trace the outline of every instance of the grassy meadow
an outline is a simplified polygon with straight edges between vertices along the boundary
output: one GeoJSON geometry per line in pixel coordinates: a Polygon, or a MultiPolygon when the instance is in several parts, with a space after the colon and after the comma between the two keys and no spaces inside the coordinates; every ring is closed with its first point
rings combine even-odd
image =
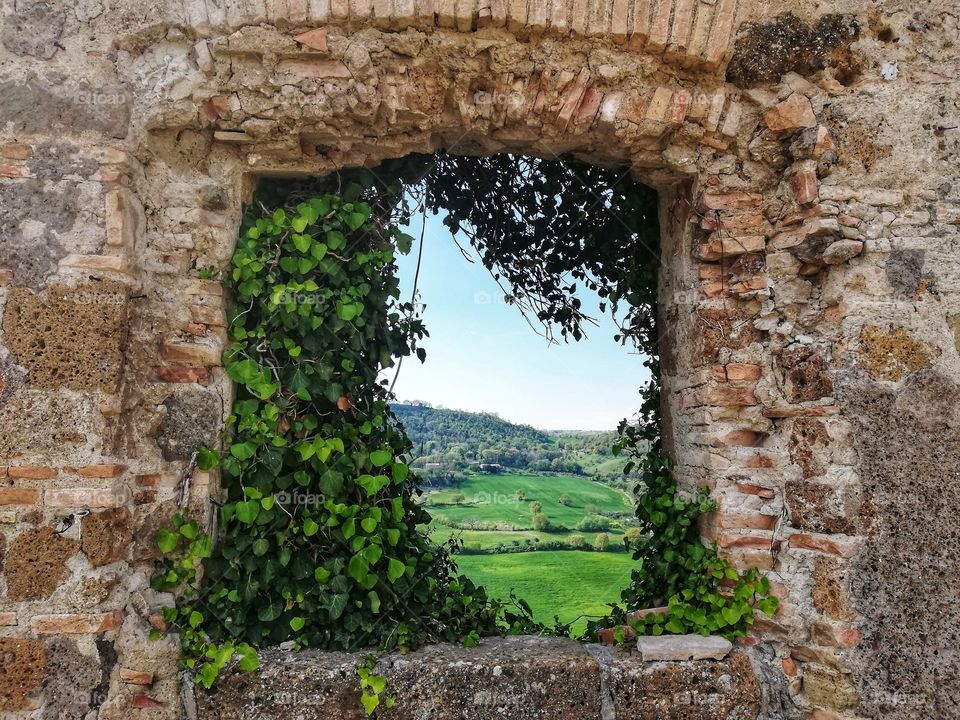
{"type": "MultiPolygon", "coordinates": [[[[498,550],[496,554],[460,554],[458,560],[461,570],[477,582],[484,585],[494,597],[507,597],[511,589],[529,602],[537,620],[552,624],[554,615],[568,623],[581,614],[601,615],[606,611],[606,603],[618,601],[621,588],[629,581],[632,560],[628,552],[600,552],[565,549],[535,550],[539,544],[554,542],[571,543],[579,535],[585,545],[593,545],[598,532],[576,529],[587,515],[606,514],[612,525],[606,532],[612,549],[623,549],[623,533],[632,518],[632,502],[625,492],[582,477],[555,475],[506,473],[470,475],[454,488],[433,491],[425,496],[426,507],[432,516],[431,534],[438,542],[456,536],[469,551],[498,550]],[[550,531],[533,530],[533,502],[537,502],[554,529],[550,531]],[[525,552],[506,552],[519,546],[530,549],[525,552]],[[565,495],[568,500],[566,504],[559,502],[565,495]]],[[[585,619],[575,625],[575,630],[583,630],[585,619]]]]}

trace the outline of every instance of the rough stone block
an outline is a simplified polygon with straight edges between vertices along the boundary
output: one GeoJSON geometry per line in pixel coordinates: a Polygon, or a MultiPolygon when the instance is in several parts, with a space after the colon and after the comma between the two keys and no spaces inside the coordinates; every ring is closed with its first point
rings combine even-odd
{"type": "Polygon", "coordinates": [[[724,638],[716,636],[709,636],[705,637],[693,634],[682,635],[644,636],[638,637],[637,648],[643,661],[647,662],[658,661],[676,661],[709,659],[722,660],[732,650],[733,644],[724,638]]]}
{"type": "Polygon", "coordinates": [[[19,601],[44,599],[50,596],[53,592],[70,574],[65,562],[78,550],[78,541],[56,535],[51,528],[37,528],[21,533],[11,544],[6,555],[7,593],[10,599],[19,601]]]}

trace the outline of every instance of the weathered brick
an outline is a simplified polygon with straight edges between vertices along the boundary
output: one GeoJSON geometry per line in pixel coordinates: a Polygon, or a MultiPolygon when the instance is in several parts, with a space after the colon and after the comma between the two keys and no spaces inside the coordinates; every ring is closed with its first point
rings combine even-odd
{"type": "Polygon", "coordinates": [[[221,327],[226,326],[226,318],[224,312],[221,308],[207,305],[190,305],[189,309],[194,322],[217,327],[221,327]]]}
{"type": "Polygon", "coordinates": [[[114,478],[118,477],[124,473],[127,467],[126,465],[114,464],[100,464],[70,468],[65,468],[66,471],[75,473],[86,478],[114,478]]]}
{"type": "Polygon", "coordinates": [[[155,376],[160,382],[179,383],[198,383],[203,385],[207,385],[209,381],[209,370],[204,367],[189,367],[167,366],[159,366],[155,372],[155,376]]]}
{"type": "Polygon", "coordinates": [[[37,615],[32,617],[30,622],[32,630],[36,633],[42,635],[77,634],[98,634],[119,629],[123,621],[123,612],[118,610],[113,612],[94,614],[57,614],[37,615]]]}
{"type": "Polygon", "coordinates": [[[734,210],[754,208],[759,206],[762,201],[762,194],[758,193],[741,191],[719,193],[703,193],[698,202],[698,206],[701,211],[712,210],[734,210]]]}
{"type": "Polygon", "coordinates": [[[127,684],[145,686],[152,685],[154,680],[154,673],[150,671],[135,670],[128,668],[121,668],[119,672],[121,681],[127,684]]]}
{"type": "Polygon", "coordinates": [[[761,444],[766,435],[765,433],[746,429],[740,429],[726,433],[722,438],[722,444],[726,446],[755,447],[761,444]]]}
{"type": "Polygon", "coordinates": [[[770,550],[778,548],[780,543],[768,537],[748,535],[719,534],[716,539],[717,545],[721,548],[729,549],[731,548],[765,550],[770,550]]]}
{"type": "Polygon", "coordinates": [[[329,52],[328,41],[327,28],[321,27],[300,34],[294,37],[297,42],[320,52],[329,52]]]}
{"type": "Polygon", "coordinates": [[[736,482],[735,484],[738,491],[745,494],[755,495],[764,499],[772,499],[775,495],[775,490],[746,482],[736,482]]]}
{"type": "Polygon", "coordinates": [[[18,624],[17,614],[14,612],[0,612],[0,626],[14,626],[18,624]]]}
{"type": "Polygon", "coordinates": [[[31,157],[33,149],[30,145],[22,143],[9,143],[0,146],[0,157],[13,160],[25,160],[31,157]]]}
{"type": "Polygon", "coordinates": [[[797,533],[790,536],[788,544],[792,548],[814,551],[846,558],[852,557],[859,552],[859,544],[839,541],[817,535],[797,533]]]}
{"type": "Polygon", "coordinates": [[[809,170],[804,170],[794,174],[790,179],[791,189],[797,204],[804,205],[817,201],[818,197],[818,181],[815,171],[809,170]]]}
{"type": "Polygon", "coordinates": [[[76,508],[110,508],[122,504],[124,500],[123,494],[108,488],[65,488],[46,490],[44,494],[44,504],[51,507],[76,508]]]}
{"type": "Polygon", "coordinates": [[[785,135],[804,128],[815,127],[817,123],[810,101],[802,94],[794,92],[789,97],[766,112],[763,116],[763,120],[767,127],[775,133],[785,135]]]}
{"type": "Polygon", "coordinates": [[[45,466],[9,466],[7,469],[7,477],[19,479],[33,479],[38,480],[51,479],[57,476],[58,472],[56,468],[45,466]]]}
{"type": "Polygon", "coordinates": [[[0,164],[0,177],[7,178],[19,178],[24,175],[23,168],[17,165],[4,164],[0,164]]]}
{"type": "Polygon", "coordinates": [[[815,621],[810,627],[812,640],[817,644],[841,648],[849,648],[856,647],[862,639],[862,632],[855,627],[837,625],[821,621],[815,621]]]}
{"type": "Polygon", "coordinates": [[[173,342],[167,342],[162,345],[161,355],[165,361],[197,365],[212,366],[220,365],[221,352],[220,347],[195,343],[173,342]]]}
{"type": "Polygon", "coordinates": [[[719,387],[712,387],[707,390],[706,400],[708,405],[724,407],[741,407],[757,405],[758,401],[751,388],[726,387],[721,386],[719,387]]]}
{"type": "Polygon", "coordinates": [[[0,506],[21,505],[32,505],[37,503],[39,499],[39,491],[31,488],[9,487],[0,487],[0,506]]]}

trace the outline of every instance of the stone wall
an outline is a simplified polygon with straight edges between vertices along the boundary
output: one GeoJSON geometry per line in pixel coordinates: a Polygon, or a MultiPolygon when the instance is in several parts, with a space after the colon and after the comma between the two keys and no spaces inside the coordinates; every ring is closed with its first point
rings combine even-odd
{"type": "Polygon", "coordinates": [[[0,565],[0,709],[10,718],[181,717],[180,680],[173,641],[147,641],[165,599],[149,591],[154,531],[175,512],[182,479],[190,475],[188,502],[205,514],[217,478],[187,470],[192,447],[218,433],[232,391],[220,365],[224,328],[222,291],[197,270],[227,263],[244,201],[259,175],[330,172],[417,151],[567,153],[597,164],[631,164],[635,177],[661,191],[663,356],[668,443],[685,487],[710,486],[722,508],[702,529],[730,558],[768,571],[783,608],[745,641],[766,717],[953,717],[958,594],[955,497],[960,393],[960,191],[956,186],[960,146],[958,18],[952,3],[848,0],[770,4],[745,0],[356,0],[122,1],[3,0],[0,39],[0,565]]]}

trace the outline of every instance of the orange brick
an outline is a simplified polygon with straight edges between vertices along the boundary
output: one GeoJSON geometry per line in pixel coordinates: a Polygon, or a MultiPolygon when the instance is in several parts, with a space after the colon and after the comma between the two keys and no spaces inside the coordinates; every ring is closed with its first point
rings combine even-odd
{"type": "Polygon", "coordinates": [[[727,380],[732,382],[747,381],[755,381],[759,379],[762,373],[762,369],[761,365],[741,363],[730,363],[726,365],[726,376],[727,380]]]}
{"type": "Polygon", "coordinates": [[[121,681],[127,684],[146,686],[152,685],[154,680],[154,673],[150,671],[140,671],[127,668],[120,668],[120,677],[121,681]]]}
{"type": "Polygon", "coordinates": [[[87,478],[116,478],[123,474],[127,467],[126,465],[112,464],[101,464],[66,469],[87,478]]]}
{"type": "Polygon", "coordinates": [[[719,555],[730,562],[733,566],[740,569],[755,568],[759,570],[774,570],[774,558],[768,547],[766,551],[735,549],[721,549],[719,555]]]}
{"type": "Polygon", "coordinates": [[[698,206],[701,211],[708,210],[725,210],[746,209],[759,206],[762,201],[762,195],[758,193],[745,192],[737,191],[738,192],[716,193],[704,193],[698,202],[698,206]]]}
{"type": "Polygon", "coordinates": [[[859,546],[854,543],[848,543],[832,540],[822,536],[798,533],[790,536],[788,545],[792,548],[809,550],[846,558],[852,557],[859,552],[859,546]]]}
{"type": "Polygon", "coordinates": [[[0,164],[0,177],[11,178],[18,178],[23,176],[23,172],[20,166],[5,164],[0,164]]]}
{"type": "Polygon", "coordinates": [[[0,156],[8,159],[19,160],[27,160],[32,154],[32,146],[20,143],[12,143],[0,146],[0,156]]]}
{"type": "Polygon", "coordinates": [[[99,179],[102,184],[118,184],[123,176],[121,172],[117,170],[108,168],[101,168],[99,172],[99,179]]]}
{"type": "Polygon", "coordinates": [[[58,473],[57,469],[45,466],[12,466],[7,469],[8,476],[12,478],[29,479],[41,480],[55,478],[58,473]]]}
{"type": "Polygon", "coordinates": [[[740,493],[755,495],[764,499],[771,499],[775,497],[775,491],[772,489],[749,483],[741,482],[737,482],[736,487],[740,493]]]}
{"type": "Polygon", "coordinates": [[[36,615],[30,620],[31,627],[35,633],[43,635],[66,634],[98,634],[118,629],[122,624],[124,618],[121,610],[108,613],[94,614],[64,614],[36,615]]]}
{"type": "Polygon", "coordinates": [[[0,612],[0,626],[14,626],[18,624],[17,614],[13,612],[0,612]]]}
{"type": "Polygon", "coordinates": [[[722,443],[727,446],[755,447],[761,444],[766,435],[765,433],[755,431],[747,429],[741,429],[732,431],[723,436],[722,443]]]}
{"type": "Polygon", "coordinates": [[[803,205],[815,202],[818,198],[818,183],[815,171],[803,171],[797,173],[792,176],[790,182],[792,191],[795,199],[798,204],[803,205]]]}
{"type": "Polygon", "coordinates": [[[39,490],[28,488],[8,487],[4,487],[0,489],[0,506],[19,505],[32,505],[37,503],[39,499],[39,490]]]}
{"type": "Polygon", "coordinates": [[[220,365],[221,353],[219,348],[207,345],[173,342],[175,343],[164,343],[161,350],[162,357],[169,362],[179,362],[196,365],[213,366],[220,365]]]}
{"type": "Polygon", "coordinates": [[[716,541],[719,548],[738,548],[764,550],[776,549],[779,545],[779,542],[767,537],[748,535],[734,535],[724,534],[718,536],[716,541]]]}
{"type": "Polygon", "coordinates": [[[718,526],[723,529],[743,529],[772,530],[776,523],[776,517],[772,515],[758,514],[718,513],[716,520],[718,526]]]}
{"type": "Polygon", "coordinates": [[[707,404],[712,406],[727,407],[740,407],[757,405],[758,401],[751,388],[721,387],[708,387],[706,399],[707,404]]]}
{"type": "Polygon", "coordinates": [[[782,667],[784,674],[790,677],[796,676],[798,670],[796,662],[791,658],[787,657],[782,659],[782,667]]]}
{"type": "Polygon", "coordinates": [[[156,369],[155,373],[157,380],[162,382],[177,383],[197,383],[205,385],[209,382],[209,372],[207,368],[199,367],[187,367],[161,366],[156,369]]]}
{"type": "Polygon", "coordinates": [[[747,459],[747,467],[753,469],[765,469],[774,467],[774,460],[767,456],[759,453],[747,459]]]}
{"type": "Polygon", "coordinates": [[[139,709],[157,707],[163,706],[163,703],[143,693],[136,693],[131,700],[131,707],[139,709]]]}

